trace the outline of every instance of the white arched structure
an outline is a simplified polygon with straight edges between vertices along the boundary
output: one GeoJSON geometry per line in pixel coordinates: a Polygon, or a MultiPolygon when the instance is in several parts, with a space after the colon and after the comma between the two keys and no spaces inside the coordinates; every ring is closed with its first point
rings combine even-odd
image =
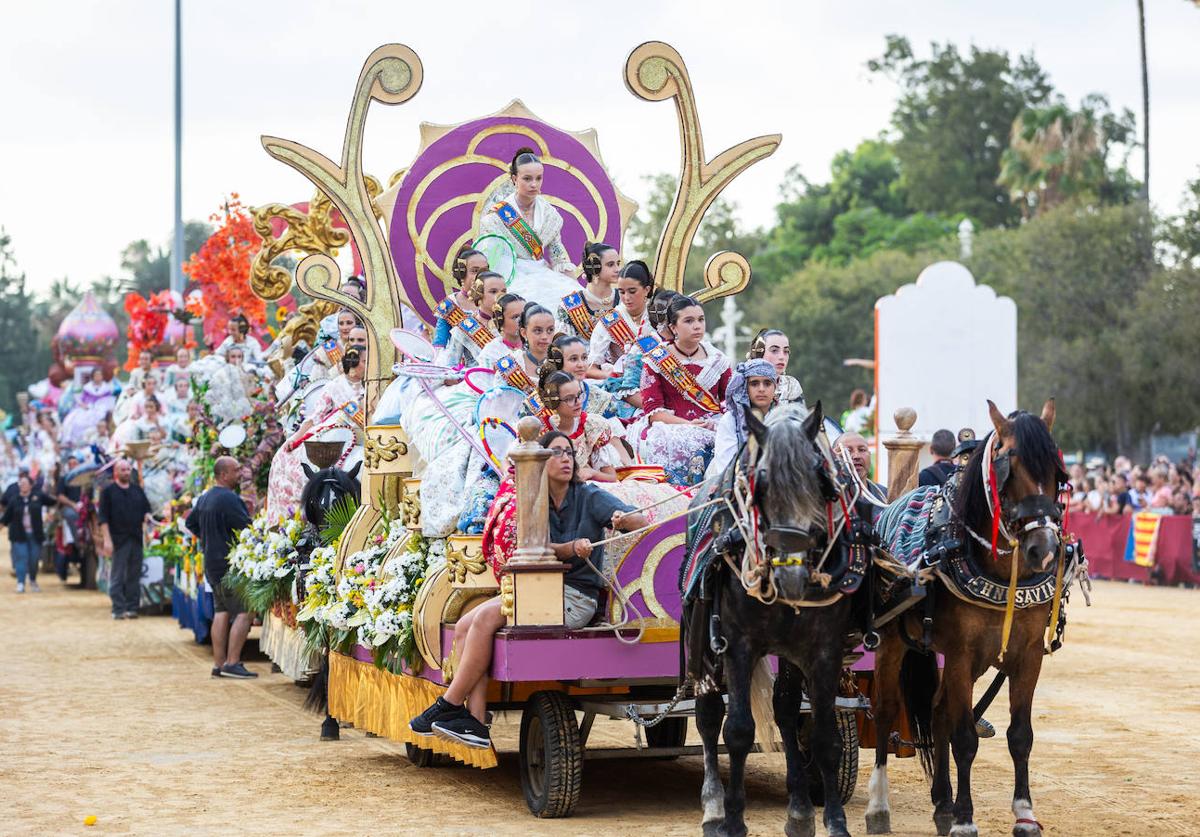
{"type": "MultiPolygon", "coordinates": [[[[970,271],[958,262],[940,261],[924,269],[914,284],[907,284],[875,303],[875,362],[877,417],[876,439],[896,432],[892,416],[899,406],[913,407],[918,415],[912,433],[927,441],[939,427],[956,433],[963,427],[972,427],[980,438],[991,426],[986,402],[990,397],[1005,414],[1017,407],[1017,310],[1009,297],[999,297],[989,286],[977,285],[970,271]]],[[[878,479],[886,483],[886,458],[877,442],[878,479]]]]}

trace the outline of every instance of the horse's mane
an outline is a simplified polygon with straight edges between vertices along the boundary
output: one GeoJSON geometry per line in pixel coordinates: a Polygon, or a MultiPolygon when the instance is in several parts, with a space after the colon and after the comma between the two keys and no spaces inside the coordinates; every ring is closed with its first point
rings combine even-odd
{"type": "MultiPolygon", "coordinates": [[[[1036,482],[1054,491],[1061,472],[1058,448],[1050,432],[1041,418],[1025,411],[1015,411],[1009,415],[1021,464],[1036,482]]],[[[955,499],[955,514],[975,531],[983,531],[992,524],[987,511],[988,506],[982,472],[982,461],[987,449],[987,442],[993,434],[993,430],[975,449],[966,468],[955,499]]]]}
{"type": "Polygon", "coordinates": [[[817,472],[813,467],[813,457],[804,453],[812,451],[812,443],[805,433],[803,425],[808,410],[796,404],[790,403],[776,407],[767,414],[765,424],[768,431],[760,464],[764,467],[767,492],[767,502],[775,506],[787,505],[795,522],[821,521],[823,512],[821,488],[817,472]]]}

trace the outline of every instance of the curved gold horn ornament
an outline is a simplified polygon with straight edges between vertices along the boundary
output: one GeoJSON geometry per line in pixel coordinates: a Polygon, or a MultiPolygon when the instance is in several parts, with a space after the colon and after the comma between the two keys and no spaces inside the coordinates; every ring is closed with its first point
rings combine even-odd
{"type": "MultiPolygon", "coordinates": [[[[706,161],[700,122],[693,89],[683,59],[672,46],[652,40],[634,49],[626,59],[625,83],[633,94],[647,101],[674,99],[678,116],[681,144],[681,168],[677,193],[657,250],[654,273],[658,286],[684,292],[684,272],[692,241],[707,209],[724,188],[752,164],[771,155],[781,142],[781,135],[775,134],[747,140],[706,161]]],[[[741,255],[727,250],[710,256],[704,272],[705,289],[694,295],[703,301],[739,292],[749,283],[750,263],[741,255]]]]}

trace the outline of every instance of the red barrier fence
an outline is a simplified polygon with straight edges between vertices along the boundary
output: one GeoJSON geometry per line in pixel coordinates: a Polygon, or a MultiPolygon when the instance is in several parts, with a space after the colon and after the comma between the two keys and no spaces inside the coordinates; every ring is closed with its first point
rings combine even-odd
{"type": "Polygon", "coordinates": [[[1156,547],[1154,567],[1144,567],[1124,560],[1131,522],[1131,515],[1104,515],[1092,513],[1076,513],[1069,516],[1069,528],[1082,540],[1089,563],[1089,572],[1094,577],[1170,585],[1188,583],[1200,586],[1200,572],[1196,571],[1194,561],[1193,520],[1191,516],[1165,516],[1160,525],[1156,547]]]}

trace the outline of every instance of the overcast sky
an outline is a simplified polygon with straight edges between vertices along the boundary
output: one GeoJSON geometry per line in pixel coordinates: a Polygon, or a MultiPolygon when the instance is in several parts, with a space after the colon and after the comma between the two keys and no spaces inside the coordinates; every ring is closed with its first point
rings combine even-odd
{"type": "MultiPolygon", "coordinates": [[[[1033,53],[1072,104],[1093,90],[1108,95],[1114,107],[1141,108],[1135,0],[1010,0],[1004,3],[771,0],[573,3],[430,2],[184,0],[184,218],[205,218],[234,190],[249,204],[306,200],[313,190],[297,173],[268,157],[258,142],[262,133],[293,139],[337,158],[352,90],[363,61],[374,47],[392,41],[411,45],[423,59],[426,80],[418,96],[399,108],[372,107],[366,128],[365,168],[381,178],[412,161],[420,122],[455,123],[496,111],[518,97],[543,119],[565,129],[597,128],[604,162],[623,191],[640,200],[646,194],[642,176],[678,168],[678,144],[674,107],[633,98],[623,84],[624,57],[640,42],[657,39],[673,44],[685,58],[695,88],[709,157],[745,138],[779,131],[784,141],[774,156],[747,172],[726,191],[748,225],[770,224],[784,171],[797,163],[809,178],[825,180],[832,155],[885,128],[897,92],[893,84],[870,75],[863,64],[881,52],[886,33],[906,34],[923,55],[931,40],[1033,53]]],[[[11,234],[17,259],[36,290],[65,275],[79,284],[119,271],[120,250],[133,239],[167,242],[172,224],[172,8],[170,0],[0,2],[0,224],[11,234]]],[[[1186,0],[1147,0],[1153,162],[1151,199],[1159,210],[1175,210],[1184,184],[1200,167],[1200,10],[1186,0]]],[[[1140,176],[1140,156],[1130,162],[1140,176]]]]}

